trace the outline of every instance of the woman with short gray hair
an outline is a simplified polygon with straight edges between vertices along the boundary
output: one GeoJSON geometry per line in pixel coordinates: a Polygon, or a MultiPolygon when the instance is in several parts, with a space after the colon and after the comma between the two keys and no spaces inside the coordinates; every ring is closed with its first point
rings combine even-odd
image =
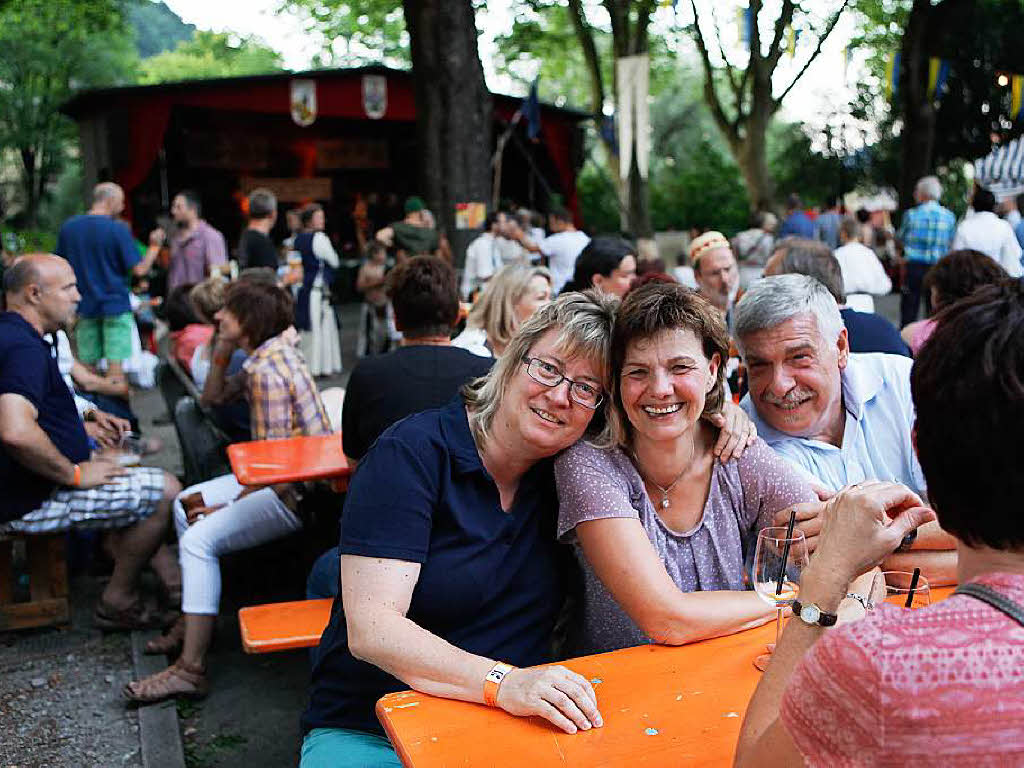
{"type": "Polygon", "coordinates": [[[590,681],[562,666],[535,666],[550,661],[550,640],[566,592],[564,558],[554,535],[556,500],[551,458],[587,434],[602,440],[610,342],[616,300],[595,292],[565,294],[524,321],[488,375],[471,383],[445,407],[413,415],[385,430],[362,460],[348,490],[342,521],[340,600],[321,639],[313,669],[310,702],[303,716],[302,768],[400,764],[374,714],[374,704],[383,694],[409,687],[430,694],[497,706],[516,716],[541,716],[569,734],[603,725],[590,681]]]}

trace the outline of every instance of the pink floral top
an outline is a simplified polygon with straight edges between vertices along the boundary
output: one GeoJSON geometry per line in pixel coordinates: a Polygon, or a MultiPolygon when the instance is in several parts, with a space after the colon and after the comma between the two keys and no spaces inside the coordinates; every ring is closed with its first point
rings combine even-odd
{"type": "MultiPolygon", "coordinates": [[[[943,768],[1024,765],[1024,628],[996,609],[970,596],[956,595],[927,608],[909,611],[883,604],[867,618],[827,633],[802,659],[783,697],[781,718],[808,766],[939,766],[943,768]]],[[[1024,575],[993,573],[977,579],[1020,604],[1024,604],[1024,575]]]]}

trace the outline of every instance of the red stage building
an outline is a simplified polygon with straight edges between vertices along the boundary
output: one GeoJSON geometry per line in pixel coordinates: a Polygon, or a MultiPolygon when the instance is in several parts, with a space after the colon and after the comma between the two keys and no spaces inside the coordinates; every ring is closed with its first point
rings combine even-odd
{"type": "MultiPolygon", "coordinates": [[[[369,203],[375,226],[399,215],[403,197],[417,193],[418,166],[412,73],[376,66],[362,68],[215,79],[87,91],[76,96],[61,108],[79,124],[85,184],[111,179],[124,187],[135,232],[142,237],[168,209],[175,191],[185,188],[197,190],[203,200],[203,217],[222,230],[233,247],[244,224],[242,201],[250,189],[264,185],[277,193],[283,210],[314,199],[325,206],[329,230],[344,248],[352,241],[352,212],[358,199],[369,203]]],[[[552,194],[559,194],[579,219],[575,176],[582,162],[582,122],[589,114],[541,104],[541,130],[537,142],[527,140],[523,120],[504,149],[501,197],[545,211],[552,194]]],[[[522,102],[520,98],[494,95],[494,137],[499,136],[522,102]]],[[[284,235],[283,214],[274,235],[284,235]]]]}

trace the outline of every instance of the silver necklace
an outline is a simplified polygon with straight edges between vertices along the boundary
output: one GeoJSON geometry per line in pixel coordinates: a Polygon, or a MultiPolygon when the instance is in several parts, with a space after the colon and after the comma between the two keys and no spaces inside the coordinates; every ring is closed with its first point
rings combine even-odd
{"type": "Polygon", "coordinates": [[[659,504],[662,509],[668,509],[671,505],[669,497],[669,493],[679,481],[685,473],[686,467],[682,470],[672,482],[666,487],[661,486],[648,477],[644,472],[641,464],[635,452],[631,451],[639,473],[644,480],[657,488],[662,494],[662,498],[659,504]]]}

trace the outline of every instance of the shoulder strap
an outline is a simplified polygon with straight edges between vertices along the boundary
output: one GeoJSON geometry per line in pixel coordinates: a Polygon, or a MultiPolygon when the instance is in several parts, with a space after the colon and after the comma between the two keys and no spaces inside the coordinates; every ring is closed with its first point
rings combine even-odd
{"type": "Polygon", "coordinates": [[[985,585],[974,583],[968,583],[957,588],[953,593],[967,595],[984,602],[997,609],[1024,626],[1024,607],[1011,600],[997,591],[985,585]]]}

